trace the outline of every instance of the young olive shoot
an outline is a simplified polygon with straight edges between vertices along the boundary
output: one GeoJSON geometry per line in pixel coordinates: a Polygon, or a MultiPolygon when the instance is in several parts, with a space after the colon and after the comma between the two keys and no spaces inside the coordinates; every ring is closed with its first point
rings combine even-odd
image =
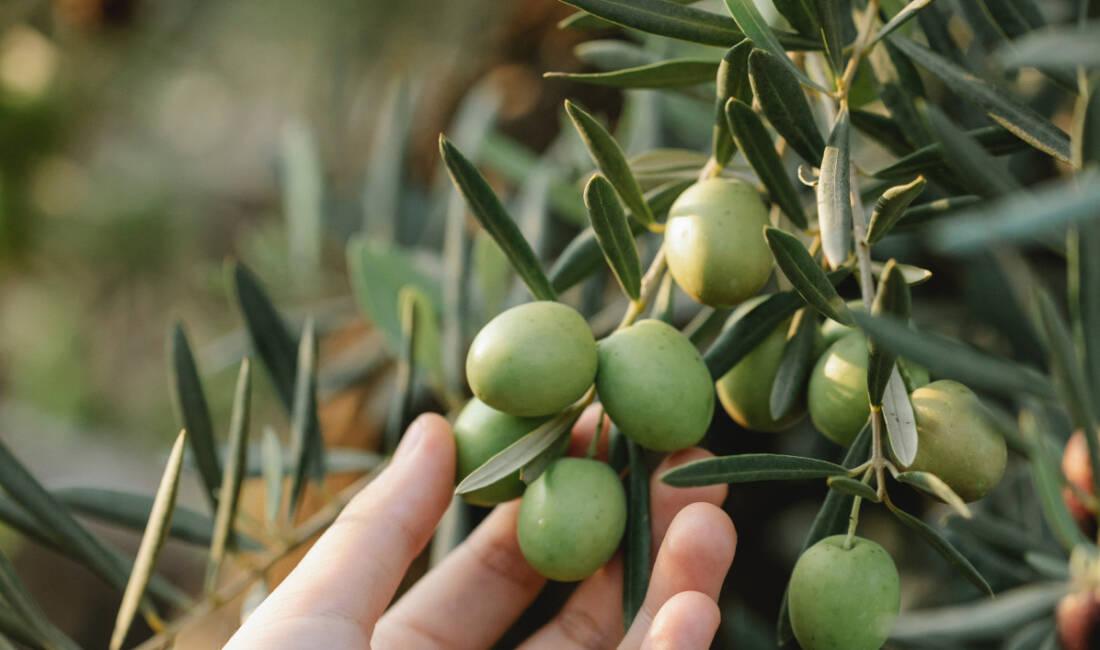
{"type": "Polygon", "coordinates": [[[596,391],[609,417],[629,439],[648,449],[669,452],[692,446],[701,440],[709,427],[714,409],[714,392],[710,375],[698,351],[686,336],[665,322],[656,320],[643,320],[613,334],[598,344],[599,370],[596,379],[596,391]]]}
{"type": "Polygon", "coordinates": [[[965,501],[974,501],[987,495],[999,482],[1005,470],[1007,453],[1005,441],[977,397],[969,388],[955,381],[938,380],[915,390],[911,397],[915,413],[919,443],[915,460],[906,470],[925,471],[937,475],[965,501]]]}
{"type": "MultiPolygon", "coordinates": [[[[460,482],[483,463],[545,422],[548,418],[528,418],[511,415],[494,409],[475,397],[466,404],[453,423],[456,451],[456,482],[460,482]]],[[[464,494],[463,498],[473,505],[490,506],[517,498],[523,494],[524,486],[518,471],[488,486],[464,494]]],[[[562,438],[567,447],[568,438],[562,438]]]]}
{"type": "Polygon", "coordinates": [[[682,290],[697,301],[711,306],[734,306],[755,295],[763,286],[771,274],[774,264],[772,255],[762,235],[762,228],[769,224],[768,213],[757,192],[749,185],[739,180],[709,179],[695,184],[682,193],[671,207],[665,233],[665,247],[669,271],[682,290]]]}
{"type": "Polygon", "coordinates": [[[885,642],[899,610],[900,602],[899,574],[893,560],[884,548],[871,540],[855,537],[846,545],[846,535],[835,535],[821,540],[809,548],[799,557],[791,575],[788,598],[791,624],[798,642],[804,650],[877,650],[885,642]]]}
{"type": "Polygon", "coordinates": [[[618,547],[626,526],[626,495],[618,476],[607,464],[592,459],[562,458],[551,463],[546,469],[527,489],[522,500],[518,517],[517,536],[521,551],[529,564],[548,579],[566,582],[581,580],[593,574],[609,560],[618,547]]]}
{"type": "Polygon", "coordinates": [[[538,301],[514,307],[498,315],[482,328],[473,341],[467,355],[466,368],[470,388],[479,399],[496,409],[514,415],[528,417],[548,416],[559,412],[580,398],[591,385],[596,374],[597,362],[595,339],[583,317],[574,309],[558,302],[538,301]]]}

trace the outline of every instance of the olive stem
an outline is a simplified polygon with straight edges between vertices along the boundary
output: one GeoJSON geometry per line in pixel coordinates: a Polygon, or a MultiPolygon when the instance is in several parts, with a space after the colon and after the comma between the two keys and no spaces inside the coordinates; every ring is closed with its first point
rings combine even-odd
{"type": "Polygon", "coordinates": [[[698,177],[698,181],[701,182],[713,178],[718,177],[722,171],[722,167],[717,162],[715,158],[711,156],[702,168],[698,177]]]}
{"type": "Polygon", "coordinates": [[[631,302],[618,326],[616,327],[616,331],[623,329],[631,325],[645,309],[652,294],[657,288],[661,275],[666,270],[667,262],[663,242],[657,253],[642,279],[639,298],[631,302]]]}
{"type": "Polygon", "coordinates": [[[593,436],[586,452],[586,459],[595,459],[598,449],[598,444],[603,432],[603,426],[606,416],[606,412],[602,407],[597,421],[593,436]]]}
{"type": "MultiPolygon", "coordinates": [[[[849,518],[849,525],[846,537],[842,548],[849,551],[852,547],[852,543],[858,526],[860,509],[863,497],[855,496],[849,518]]],[[[872,473],[872,468],[868,467],[864,472],[860,482],[867,483],[872,473]]]]}
{"type": "Polygon", "coordinates": [[[842,77],[837,84],[837,98],[845,102],[860,64],[870,45],[872,34],[871,28],[878,10],[879,0],[869,0],[864,16],[864,21],[860,28],[852,54],[848,61],[842,77]]]}

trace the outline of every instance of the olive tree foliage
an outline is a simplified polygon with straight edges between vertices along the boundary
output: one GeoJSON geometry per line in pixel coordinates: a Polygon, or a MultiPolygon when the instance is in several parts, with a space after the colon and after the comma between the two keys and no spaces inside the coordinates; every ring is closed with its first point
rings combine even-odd
{"type": "MultiPolygon", "coordinates": [[[[332,321],[279,310],[251,270],[231,262],[226,276],[248,340],[287,418],[258,436],[250,419],[252,365],[243,358],[229,418],[210,414],[196,357],[182,323],[171,328],[168,352],[180,433],[155,496],[87,488],[49,491],[0,443],[0,522],[34,542],[74,560],[124,595],[111,646],[120,647],[139,614],[158,632],[147,647],[162,647],[188,626],[242,593],[262,599],[265,571],[329,524],[344,502],[373,475],[426,395],[454,413],[468,400],[464,361],[474,333],[507,307],[535,300],[559,301],[576,309],[601,341],[644,317],[665,321],[695,346],[726,410],[741,426],[771,431],[797,421],[829,329],[858,339],[856,426],[832,436],[809,394],[811,421],[848,448],[836,458],[737,453],[689,463],[660,477],[673,486],[800,480],[824,481],[826,494],[801,543],[804,551],[829,538],[846,550],[865,543],[855,536],[862,511],[880,506],[947,563],[927,570],[962,596],[942,608],[902,612],[887,634],[896,647],[960,646],[1055,647],[1058,602],[1096,587],[1097,540],[1078,523],[1095,514],[1100,472],[1083,485],[1068,480],[1057,461],[1071,430],[1096,431],[1100,378],[1100,20],[1088,0],[1041,3],[1031,0],[775,0],[770,22],[751,0],[697,5],[691,0],[562,0],[579,10],[560,26],[592,33],[575,51],[589,72],[547,72],[548,83],[596,84],[624,90],[624,108],[614,121],[567,101],[560,134],[545,152],[533,152],[493,128],[498,99],[488,86],[472,89],[440,144],[440,170],[454,182],[416,189],[392,166],[410,131],[412,89],[398,87],[379,120],[388,135],[371,161],[359,233],[326,232],[317,154],[308,130],[295,129],[282,149],[288,232],[309,233],[297,256],[315,265],[319,234],[346,241],[348,276],[356,302],[382,339],[369,358],[319,360],[317,344],[332,321]],[[692,291],[678,269],[693,268],[691,251],[665,249],[679,197],[694,183],[737,179],[764,201],[751,232],[723,242],[723,227],[707,234],[716,248],[759,247],[776,267],[767,284],[729,302],[692,291]],[[922,460],[922,372],[982,415],[983,436],[1008,442],[1009,470],[1000,486],[980,472],[952,474],[922,460]],[[385,371],[393,387],[384,448],[378,453],[326,447],[318,418],[319,398],[385,371]],[[937,273],[936,262],[967,270],[978,322],[962,326],[925,307],[919,285],[937,273]],[[156,571],[158,551],[167,537],[210,548],[204,591],[186,594],[156,571]],[[335,471],[365,475],[306,519],[297,516],[304,489],[335,471]],[[114,548],[84,525],[88,518],[144,531],[136,559],[114,548]],[[895,503],[912,489],[953,509],[945,524],[925,521],[895,503]],[[250,477],[262,479],[267,495],[263,522],[236,516],[242,482],[250,477]],[[206,503],[205,513],[174,505],[180,480],[199,481],[206,503]],[[222,567],[237,554],[250,555],[244,575],[220,578],[222,567]],[[731,388],[739,372],[757,393],[731,388]],[[992,330],[1002,346],[971,334],[992,330]],[[1084,509],[1071,512],[1064,490],[1084,509]]],[[[650,551],[647,468],[654,454],[619,432],[628,417],[611,428],[611,467],[626,474],[623,614],[628,626],[647,588],[650,551]]],[[[533,484],[557,454],[582,408],[599,397],[596,386],[464,476],[457,493],[470,495],[512,475],[533,484]]],[[[0,557],[0,637],[37,648],[75,647],[30,598],[12,567],[0,557]]],[[[435,537],[432,558],[439,558],[468,532],[460,507],[435,537]]],[[[794,644],[786,601],[774,629],[779,644],[794,644]]],[[[1088,467],[1100,468],[1100,442],[1085,435],[1088,467]]]]}

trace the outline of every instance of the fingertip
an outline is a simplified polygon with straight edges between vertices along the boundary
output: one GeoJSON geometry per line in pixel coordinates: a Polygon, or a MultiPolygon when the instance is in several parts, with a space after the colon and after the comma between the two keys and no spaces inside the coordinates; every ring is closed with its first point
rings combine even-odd
{"type": "Polygon", "coordinates": [[[692,590],[680,592],[668,599],[658,612],[646,636],[642,648],[648,650],[704,650],[710,647],[720,623],[721,614],[717,603],[704,593],[692,590]]]}
{"type": "Polygon", "coordinates": [[[669,454],[653,472],[650,484],[654,537],[657,541],[664,537],[673,518],[685,507],[693,503],[706,503],[720,506],[725,500],[728,494],[728,486],[724,484],[687,488],[673,487],[661,481],[660,477],[668,470],[690,462],[712,457],[712,453],[697,447],[693,447],[669,454]]]}
{"type": "Polygon", "coordinates": [[[450,466],[453,478],[455,451],[455,443],[450,424],[445,418],[435,413],[425,413],[420,415],[410,424],[397,449],[394,457],[394,461],[403,461],[409,458],[415,458],[417,462],[436,461],[443,465],[450,466]]]}
{"type": "Polygon", "coordinates": [[[691,555],[706,560],[714,566],[721,566],[725,572],[732,565],[737,543],[737,535],[735,527],[729,516],[718,506],[708,503],[699,502],[688,505],[679,512],[671,523],[668,534],[668,544],[673,549],[683,544],[691,544],[691,555]]]}

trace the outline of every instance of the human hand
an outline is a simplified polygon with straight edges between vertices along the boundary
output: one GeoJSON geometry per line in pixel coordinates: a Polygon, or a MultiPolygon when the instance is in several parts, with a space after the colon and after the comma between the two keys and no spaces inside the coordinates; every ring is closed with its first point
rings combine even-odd
{"type": "MultiPolygon", "coordinates": [[[[226,648],[485,648],[497,641],[540,592],[546,580],[527,565],[515,539],[519,500],[498,506],[459,547],[389,607],[407,568],[424,548],[451,500],[455,467],[454,442],[448,423],[437,415],[423,415],[410,426],[389,467],[354,498],[293,571],[252,614],[226,648]]],[[[522,648],[671,648],[687,650],[708,648],[719,624],[718,595],[736,548],[736,533],[728,516],[718,507],[728,492],[725,485],[677,490],[655,478],[670,467],[710,455],[695,447],[668,456],[654,474],[651,485],[651,519],[655,557],[645,602],[624,638],[621,599],[622,569],[620,555],[579,585],[560,612],[523,644],[522,648]]],[[[591,407],[574,428],[571,449],[584,449],[591,438],[599,412],[591,407]]]]}

